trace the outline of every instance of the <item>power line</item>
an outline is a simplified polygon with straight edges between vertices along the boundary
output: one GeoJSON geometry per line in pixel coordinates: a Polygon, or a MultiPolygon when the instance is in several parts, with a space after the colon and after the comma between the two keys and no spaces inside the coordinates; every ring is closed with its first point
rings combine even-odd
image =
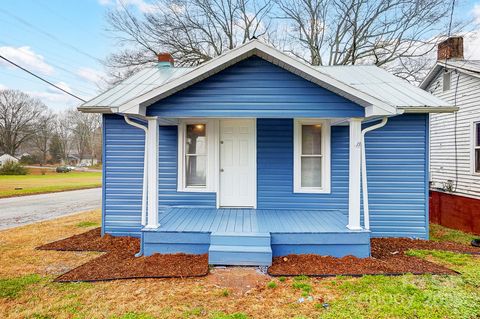
{"type": "Polygon", "coordinates": [[[44,82],[73,97],[83,102],[85,102],[87,101],[71,93],[56,85],[51,82],[32,72],[26,69],[12,61],[8,59],[1,55],[0,54],[0,58],[31,75],[44,82]]]}
{"type": "Polygon", "coordinates": [[[81,54],[94,60],[101,63],[102,61],[94,56],[74,46],[69,43],[63,41],[54,35],[39,28],[27,21],[11,13],[4,9],[0,9],[0,12],[7,16],[13,17],[16,20],[26,26],[52,39],[76,52],[81,54]]]}

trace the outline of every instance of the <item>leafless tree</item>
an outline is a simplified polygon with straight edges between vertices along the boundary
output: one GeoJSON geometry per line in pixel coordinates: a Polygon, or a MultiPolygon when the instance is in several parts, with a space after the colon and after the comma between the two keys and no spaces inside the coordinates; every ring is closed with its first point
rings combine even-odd
{"type": "Polygon", "coordinates": [[[51,138],[55,132],[56,116],[51,110],[49,110],[39,117],[37,122],[34,128],[35,129],[35,133],[32,137],[33,144],[40,154],[41,156],[41,163],[42,165],[46,164],[48,155],[51,138]]]}
{"type": "Polygon", "coordinates": [[[270,23],[268,17],[273,5],[273,0],[158,0],[154,3],[157,10],[146,12],[139,16],[130,8],[124,5],[108,13],[107,18],[109,29],[125,47],[122,51],[113,53],[106,61],[107,66],[122,71],[110,74],[119,80],[137,68],[150,64],[156,60],[156,54],[162,52],[172,52],[177,64],[190,66],[200,64],[229,50],[247,41],[253,37],[265,36],[269,33],[270,23]]]}
{"type": "Polygon", "coordinates": [[[278,0],[285,28],[289,30],[283,40],[284,49],[308,63],[315,65],[341,65],[367,63],[385,67],[410,80],[414,80],[419,68],[423,62],[417,61],[434,49],[439,34],[445,33],[451,6],[450,1],[438,0],[278,0]]]}
{"type": "Polygon", "coordinates": [[[5,153],[15,155],[16,151],[35,134],[35,128],[38,123],[39,118],[44,114],[47,108],[41,101],[26,94],[20,91],[14,90],[0,90],[0,150],[5,153]]]}
{"type": "Polygon", "coordinates": [[[72,129],[70,126],[71,122],[69,119],[69,111],[64,111],[59,114],[56,119],[55,129],[55,133],[58,139],[58,146],[59,156],[62,160],[66,162],[69,154],[70,146],[73,140],[73,134],[72,129]]]}
{"type": "Polygon", "coordinates": [[[81,113],[74,109],[68,111],[68,118],[69,124],[72,134],[72,141],[81,161],[88,155],[90,155],[92,159],[97,158],[96,150],[98,150],[98,144],[102,142],[99,140],[98,133],[101,127],[100,117],[98,114],[88,113],[81,113]]]}

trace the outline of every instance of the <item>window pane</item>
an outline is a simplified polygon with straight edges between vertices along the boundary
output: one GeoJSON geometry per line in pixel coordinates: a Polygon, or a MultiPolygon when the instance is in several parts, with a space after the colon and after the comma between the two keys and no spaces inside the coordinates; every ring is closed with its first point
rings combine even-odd
{"type": "Polygon", "coordinates": [[[480,123],[475,123],[476,130],[475,135],[476,133],[476,139],[475,137],[476,143],[475,147],[476,146],[480,146],[480,123]]]}
{"type": "Polygon", "coordinates": [[[186,126],[186,154],[206,154],[206,124],[190,124],[186,126]]]}
{"type": "Polygon", "coordinates": [[[321,155],[321,125],[302,125],[302,155],[321,155]]]}
{"type": "Polygon", "coordinates": [[[480,173],[480,149],[475,149],[475,171],[476,173],[480,173]]]}
{"type": "Polygon", "coordinates": [[[193,156],[189,155],[191,156],[186,156],[186,186],[206,186],[206,156],[193,156]]]}
{"type": "Polygon", "coordinates": [[[301,187],[321,187],[321,165],[322,157],[301,157],[301,187]]]}

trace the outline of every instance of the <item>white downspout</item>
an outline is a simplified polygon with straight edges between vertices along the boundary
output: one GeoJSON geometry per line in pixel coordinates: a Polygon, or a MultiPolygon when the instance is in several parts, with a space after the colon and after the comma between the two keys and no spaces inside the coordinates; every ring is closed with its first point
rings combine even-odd
{"type": "Polygon", "coordinates": [[[147,169],[147,150],[148,140],[147,142],[148,131],[147,127],[144,126],[138,123],[134,122],[126,115],[124,115],[124,118],[127,124],[128,124],[141,129],[145,131],[145,137],[144,160],[143,180],[142,187],[142,200],[141,219],[141,223],[144,227],[147,223],[147,169]]]}
{"type": "Polygon", "coordinates": [[[368,194],[367,177],[366,162],[365,139],[365,134],[369,132],[382,127],[386,125],[388,118],[384,117],[381,122],[364,129],[361,133],[361,172],[362,188],[363,200],[364,222],[364,228],[368,231],[370,228],[369,209],[368,194]]]}

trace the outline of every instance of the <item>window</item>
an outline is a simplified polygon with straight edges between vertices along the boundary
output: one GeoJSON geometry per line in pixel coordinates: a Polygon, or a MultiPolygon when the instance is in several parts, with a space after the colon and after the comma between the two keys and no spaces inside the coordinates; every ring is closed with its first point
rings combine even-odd
{"type": "Polygon", "coordinates": [[[330,193],[330,124],[326,121],[309,119],[307,120],[296,120],[294,127],[294,192],[319,193],[330,193]]]}
{"type": "Polygon", "coordinates": [[[215,148],[214,121],[199,119],[197,120],[182,120],[178,127],[178,175],[177,180],[178,184],[177,191],[190,191],[195,192],[200,191],[211,191],[214,189],[215,153],[215,148]]]}
{"type": "Polygon", "coordinates": [[[473,173],[480,173],[480,122],[474,122],[473,125],[473,147],[472,152],[473,157],[473,173]]]}
{"type": "Polygon", "coordinates": [[[205,123],[201,123],[197,124],[186,124],[185,147],[185,187],[206,187],[207,161],[207,148],[206,125],[205,123]]]}
{"type": "Polygon", "coordinates": [[[443,75],[443,91],[445,91],[450,90],[451,84],[451,72],[444,72],[443,75]]]}

